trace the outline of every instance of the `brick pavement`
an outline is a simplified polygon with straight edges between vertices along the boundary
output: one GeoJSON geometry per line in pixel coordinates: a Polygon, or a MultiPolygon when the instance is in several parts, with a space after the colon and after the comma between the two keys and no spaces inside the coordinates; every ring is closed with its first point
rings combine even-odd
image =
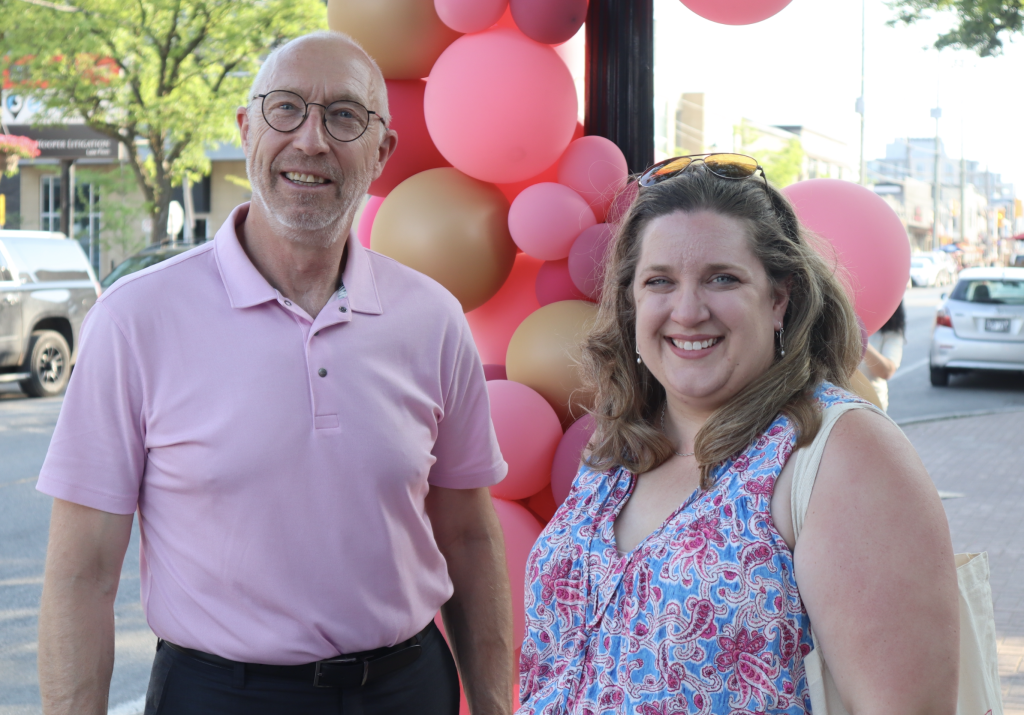
{"type": "Polygon", "coordinates": [[[902,425],[904,432],[916,448],[939,490],[962,495],[943,500],[950,526],[955,552],[987,551],[989,555],[1001,678],[1006,715],[1024,715],[1024,410],[902,425]]]}

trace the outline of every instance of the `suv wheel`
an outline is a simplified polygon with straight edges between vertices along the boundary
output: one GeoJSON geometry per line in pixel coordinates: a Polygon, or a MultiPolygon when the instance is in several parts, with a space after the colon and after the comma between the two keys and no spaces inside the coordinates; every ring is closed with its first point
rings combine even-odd
{"type": "Polygon", "coordinates": [[[32,376],[20,383],[22,391],[30,397],[48,397],[60,394],[66,387],[70,372],[70,351],[67,342],[60,333],[50,330],[41,330],[32,333],[29,351],[29,370],[32,376]]]}
{"type": "Polygon", "coordinates": [[[948,369],[931,366],[930,369],[930,381],[932,386],[943,387],[948,386],[949,382],[949,374],[948,369]]]}

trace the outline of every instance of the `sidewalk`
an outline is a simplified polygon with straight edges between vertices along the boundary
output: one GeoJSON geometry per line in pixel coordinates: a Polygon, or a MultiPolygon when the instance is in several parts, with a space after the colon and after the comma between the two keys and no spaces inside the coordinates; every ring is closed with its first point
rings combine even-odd
{"type": "Polygon", "coordinates": [[[987,551],[989,556],[1005,715],[1024,715],[1024,411],[907,424],[902,428],[915,447],[944,498],[943,502],[950,525],[954,549],[956,553],[987,551]]]}

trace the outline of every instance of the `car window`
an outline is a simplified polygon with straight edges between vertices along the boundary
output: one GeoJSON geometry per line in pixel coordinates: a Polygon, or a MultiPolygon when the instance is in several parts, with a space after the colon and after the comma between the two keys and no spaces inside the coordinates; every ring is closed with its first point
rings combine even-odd
{"type": "Polygon", "coordinates": [[[951,295],[952,299],[976,303],[997,304],[1024,305],[1024,281],[1016,280],[1009,280],[989,279],[987,280],[962,280],[956,287],[951,295]]]}
{"type": "Polygon", "coordinates": [[[919,268],[924,267],[925,261],[921,259],[915,258],[911,262],[911,266],[915,268],[919,268]]]}
{"type": "Polygon", "coordinates": [[[4,257],[2,253],[0,253],[0,282],[9,281],[13,281],[13,276],[11,271],[6,262],[4,257]]]}
{"type": "Polygon", "coordinates": [[[6,238],[5,244],[20,273],[28,275],[30,279],[40,282],[90,280],[88,261],[77,241],[62,239],[6,238]]]}

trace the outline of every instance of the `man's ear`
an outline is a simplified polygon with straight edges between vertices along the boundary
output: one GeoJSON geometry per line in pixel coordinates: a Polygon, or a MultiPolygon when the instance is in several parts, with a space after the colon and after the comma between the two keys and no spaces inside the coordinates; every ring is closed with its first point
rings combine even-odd
{"type": "Polygon", "coordinates": [[[375,174],[373,180],[379,178],[389,158],[393,155],[398,143],[398,135],[396,131],[392,129],[387,129],[385,134],[378,145],[377,149],[375,174]]]}
{"type": "Polygon", "coordinates": [[[239,128],[242,145],[245,150],[246,148],[249,127],[247,107],[241,106],[236,109],[236,122],[239,128]]]}

